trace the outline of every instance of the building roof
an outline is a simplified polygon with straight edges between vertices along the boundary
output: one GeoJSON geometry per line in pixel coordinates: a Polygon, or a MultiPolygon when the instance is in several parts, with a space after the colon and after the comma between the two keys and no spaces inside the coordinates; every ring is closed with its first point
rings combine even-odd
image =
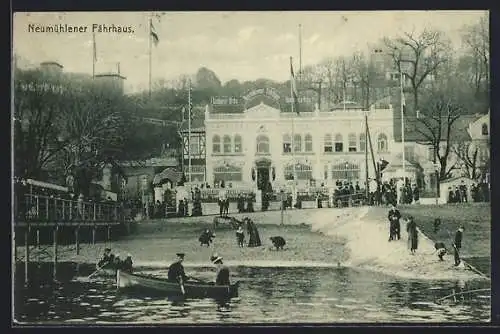
{"type": "MultiPolygon", "coordinates": [[[[424,124],[418,120],[415,114],[407,112],[404,119],[405,123],[405,142],[427,141],[425,137],[421,132],[422,132],[431,134],[424,124]]],[[[470,123],[478,119],[478,115],[462,115],[454,122],[451,129],[453,138],[454,140],[463,141],[470,141],[471,137],[467,131],[470,123]]],[[[401,142],[401,109],[400,102],[401,100],[399,96],[395,96],[392,100],[393,110],[393,126],[394,140],[397,142],[401,142]]],[[[446,128],[447,126],[446,122],[443,122],[442,127],[442,140],[446,140],[447,132],[446,128]]]]}

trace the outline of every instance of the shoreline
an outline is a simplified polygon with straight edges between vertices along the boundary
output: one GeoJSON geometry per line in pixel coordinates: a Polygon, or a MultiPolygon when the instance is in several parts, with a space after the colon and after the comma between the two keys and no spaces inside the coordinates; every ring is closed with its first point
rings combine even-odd
{"type": "MultiPolygon", "coordinates": [[[[420,231],[419,248],[416,255],[410,255],[406,245],[406,228],[402,223],[402,240],[388,243],[385,220],[386,208],[360,207],[340,209],[292,210],[284,212],[286,225],[279,226],[280,212],[260,212],[252,214],[240,214],[235,217],[248,216],[257,224],[261,236],[262,246],[253,248],[237,248],[233,231],[229,226],[220,226],[216,231],[216,237],[211,247],[200,247],[196,237],[206,228],[212,226],[213,217],[193,217],[188,220],[175,219],[139,222],[137,233],[116,241],[95,243],[97,245],[81,244],[80,255],[76,255],[75,245],[59,247],[59,262],[95,263],[104,247],[110,247],[123,256],[129,251],[133,256],[135,266],[165,268],[174,260],[176,252],[182,251],[186,253],[185,267],[211,267],[209,260],[210,255],[215,252],[223,256],[227,266],[280,267],[305,267],[348,268],[374,271],[389,276],[407,279],[442,280],[457,280],[490,279],[470,271],[450,268],[450,256],[443,262],[439,262],[433,252],[433,243],[430,238],[420,231]],[[288,243],[283,251],[271,250],[272,245],[269,236],[282,235],[288,243]]],[[[24,247],[20,246],[17,252],[22,252],[24,247]]],[[[49,258],[40,262],[52,262],[49,258]]]]}

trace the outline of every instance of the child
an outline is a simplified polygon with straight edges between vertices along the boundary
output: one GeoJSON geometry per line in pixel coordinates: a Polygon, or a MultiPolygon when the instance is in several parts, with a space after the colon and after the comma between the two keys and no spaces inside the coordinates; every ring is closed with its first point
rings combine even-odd
{"type": "Polygon", "coordinates": [[[240,247],[244,247],[244,240],[245,236],[244,235],[244,231],[242,225],[240,224],[236,232],[236,235],[239,248],[240,247]]]}
{"type": "Polygon", "coordinates": [[[447,252],[446,247],[445,249],[445,244],[442,242],[436,242],[434,246],[437,253],[438,257],[440,261],[443,261],[443,257],[447,252]]]}

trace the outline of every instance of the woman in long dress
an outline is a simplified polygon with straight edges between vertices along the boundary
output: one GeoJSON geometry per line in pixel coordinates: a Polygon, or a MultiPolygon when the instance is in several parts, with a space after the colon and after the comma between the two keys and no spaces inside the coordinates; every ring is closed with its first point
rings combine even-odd
{"type": "Polygon", "coordinates": [[[414,254],[418,247],[418,233],[417,226],[412,216],[411,215],[408,219],[407,223],[408,241],[410,250],[412,254],[414,254]]]}

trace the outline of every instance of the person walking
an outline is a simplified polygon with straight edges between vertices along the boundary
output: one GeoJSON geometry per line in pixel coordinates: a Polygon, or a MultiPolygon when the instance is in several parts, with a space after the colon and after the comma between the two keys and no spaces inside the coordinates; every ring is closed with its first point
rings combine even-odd
{"type": "Polygon", "coordinates": [[[400,228],[400,224],[399,220],[401,217],[400,211],[396,209],[395,205],[392,205],[390,210],[389,211],[388,215],[388,219],[390,223],[390,232],[389,241],[395,240],[399,240],[400,238],[400,231],[399,233],[400,228]]]}
{"type": "Polygon", "coordinates": [[[417,226],[412,216],[411,216],[409,217],[408,218],[406,227],[408,234],[408,242],[411,254],[414,254],[418,247],[418,233],[417,226]]]}

